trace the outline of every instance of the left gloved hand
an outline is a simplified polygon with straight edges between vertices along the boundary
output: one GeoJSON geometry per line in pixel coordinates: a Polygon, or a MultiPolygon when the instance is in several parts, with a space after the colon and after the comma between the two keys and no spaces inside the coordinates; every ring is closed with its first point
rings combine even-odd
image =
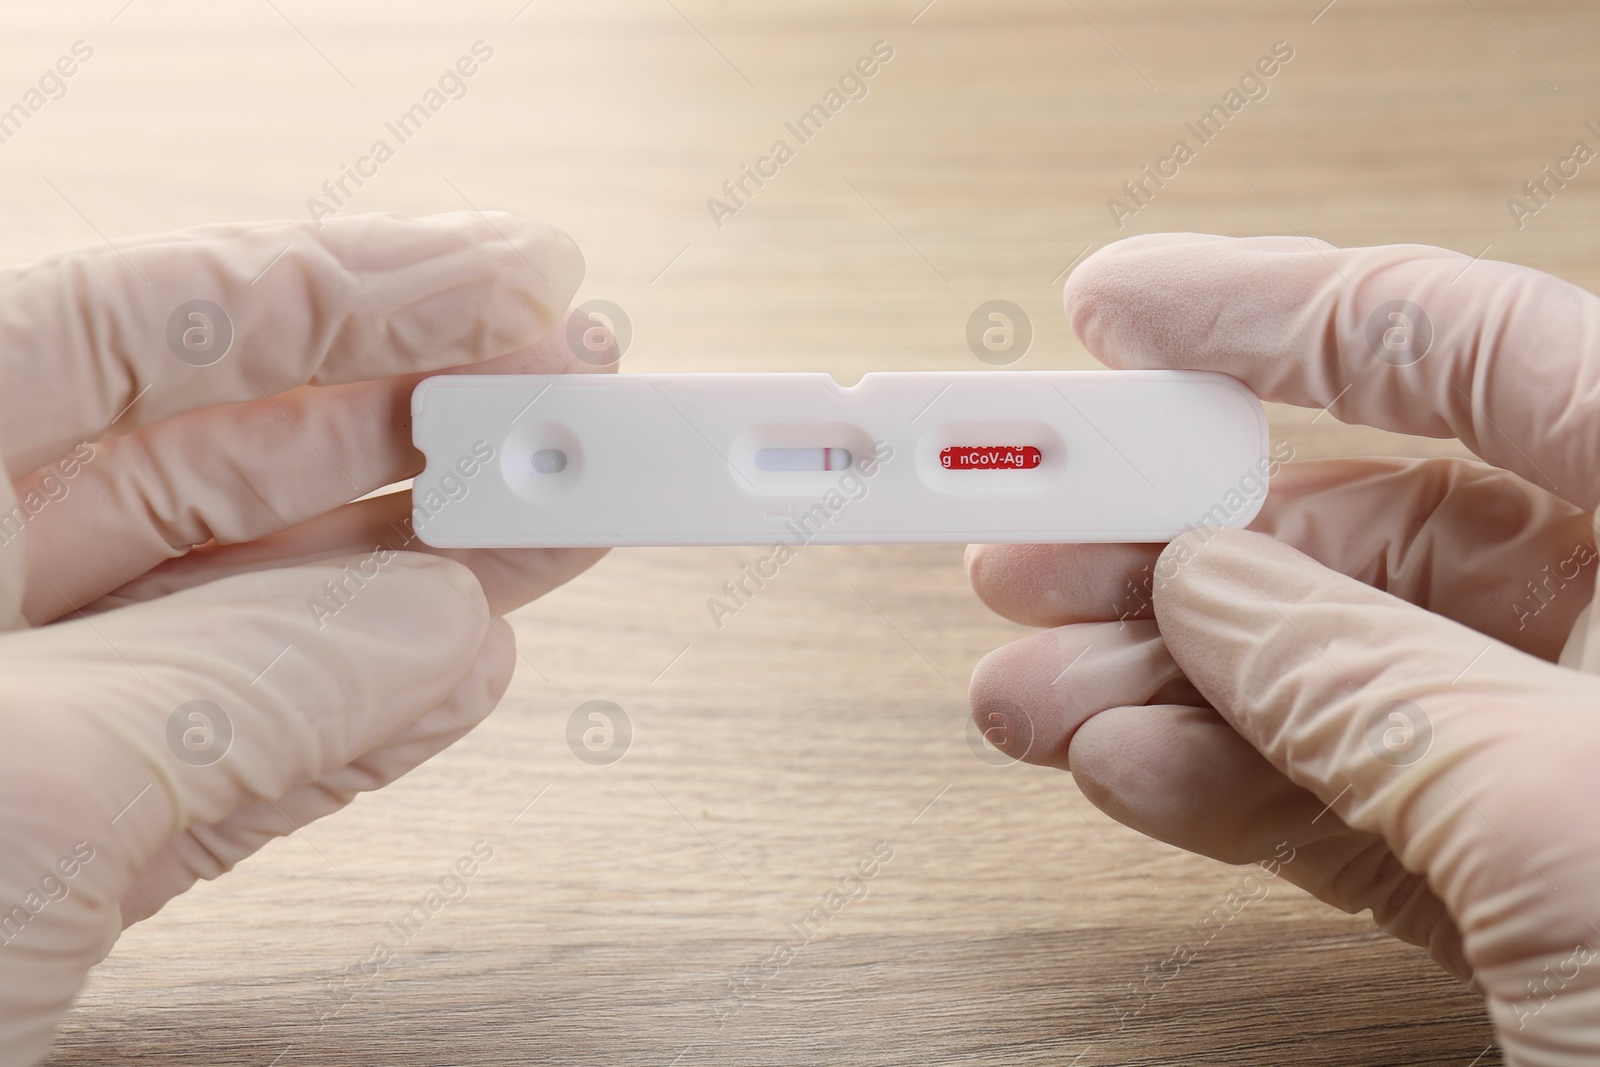
{"type": "Polygon", "coordinates": [[[599,550],[434,552],[414,539],[408,491],[351,501],[418,473],[423,459],[410,444],[410,391],[424,373],[449,368],[507,372],[592,371],[553,332],[582,276],[582,258],[563,233],[510,216],[468,213],[417,220],[361,215],[326,223],[218,226],[72,251],[0,275],[0,456],[13,477],[0,479],[0,645],[0,1059],[0,1065],[35,1062],[86,976],[123,931],[202,878],[214,878],[262,846],[399,777],[464,734],[494,707],[519,657],[502,613],[563,583],[599,558],[599,550]]]}

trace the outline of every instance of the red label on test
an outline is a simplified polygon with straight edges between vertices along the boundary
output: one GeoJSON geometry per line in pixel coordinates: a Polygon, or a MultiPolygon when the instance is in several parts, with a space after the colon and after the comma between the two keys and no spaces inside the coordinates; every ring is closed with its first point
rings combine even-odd
{"type": "Polygon", "coordinates": [[[1039,467],[1042,461],[1041,451],[1035,446],[952,446],[942,450],[939,455],[941,466],[949,470],[1027,470],[1039,467]]]}

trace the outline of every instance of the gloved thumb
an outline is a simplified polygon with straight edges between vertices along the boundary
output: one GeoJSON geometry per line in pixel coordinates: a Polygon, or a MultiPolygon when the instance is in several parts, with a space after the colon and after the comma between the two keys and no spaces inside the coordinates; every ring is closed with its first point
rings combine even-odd
{"type": "Polygon", "coordinates": [[[1176,541],[1161,554],[1154,577],[1156,618],[1167,647],[1190,680],[1235,730],[1294,782],[1316,794],[1354,828],[1381,834],[1406,868],[1425,875],[1461,929],[1466,954],[1483,988],[1511,1063],[1590,1063],[1599,1047],[1600,933],[1586,910],[1600,888],[1600,829],[1591,815],[1600,802],[1593,764],[1600,755],[1600,680],[1530,657],[1471,629],[1334,571],[1268,537],[1250,532],[1202,530],[1176,541]]]}

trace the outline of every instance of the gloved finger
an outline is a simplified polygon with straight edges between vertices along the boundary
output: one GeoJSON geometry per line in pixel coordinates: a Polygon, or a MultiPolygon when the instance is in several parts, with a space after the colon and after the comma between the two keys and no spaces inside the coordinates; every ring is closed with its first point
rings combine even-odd
{"type": "Polygon", "coordinates": [[[1592,458],[1600,449],[1600,298],[1560,279],[1531,269],[1416,245],[1347,249],[1285,243],[1283,239],[1221,239],[1188,235],[1131,238],[1106,246],[1081,263],[1065,283],[1064,300],[1071,325],[1093,354],[1112,367],[1208,369],[1232,374],[1266,399],[1328,410],[1340,419],[1427,437],[1456,437],[1480,456],[1591,511],[1600,501],[1592,458]]]}
{"type": "Polygon", "coordinates": [[[472,669],[443,703],[377,747],[315,781],[292,788],[281,797],[245,804],[218,822],[190,827],[164,844],[139,873],[121,902],[121,917],[125,927],[147,918],[200,879],[214,880],[273,839],[289,835],[319,819],[345,807],[356,795],[385,787],[454,743],[481,722],[499,701],[512,674],[515,651],[514,633],[504,619],[494,618],[472,669]]]}
{"type": "Polygon", "coordinates": [[[1087,719],[1074,738],[1070,755],[1074,780],[1095,805],[1120,822],[1148,836],[1225,863],[1244,865],[1270,856],[1281,842],[1291,851],[1350,831],[1321,801],[1283,776],[1208,707],[1162,705],[1107,707],[1087,719]]]}
{"type": "Polygon", "coordinates": [[[351,566],[356,575],[382,568],[378,560],[385,551],[409,551],[441,556],[467,566],[479,581],[492,614],[503,614],[542,596],[587,570],[608,552],[608,548],[440,549],[418,541],[411,526],[410,491],[400,491],[351,503],[279,533],[245,544],[203,547],[154,568],[85,608],[90,613],[149,600],[233,575],[359,555],[362,561],[351,566]]]}
{"type": "Polygon", "coordinates": [[[1282,869],[1284,877],[1321,900],[1353,915],[1370,910],[1375,926],[1391,936],[1424,949],[1439,967],[1465,984],[1474,978],[1474,966],[1466,955],[1461,930],[1443,901],[1435,894],[1426,876],[1407,869],[1382,836],[1352,830],[1303,847],[1282,869]]]}
{"type": "MultiPolygon", "coordinates": [[[[1092,622],[1151,618],[1150,585],[1161,544],[1099,543],[1095,544],[974,544],[966,547],[964,561],[969,581],[982,603],[997,614],[1024,625],[1046,627],[1092,622]]],[[[1274,498],[1269,496],[1266,506],[1271,507],[1274,498]]]]}
{"type": "MultiPolygon", "coordinates": [[[[1381,834],[1408,870],[1424,874],[1461,926],[1465,950],[1505,1035],[1529,975],[1591,936],[1584,888],[1600,884],[1600,830],[1590,816],[1599,799],[1591,769],[1600,747],[1600,680],[1550,665],[1332,571],[1265,536],[1230,529],[1204,543],[1182,538],[1166,550],[1178,564],[1174,578],[1156,587],[1157,620],[1172,656],[1228,723],[1287,777],[1331,806],[1352,828],[1381,834]]],[[[1589,1010],[1600,988],[1593,976],[1574,985],[1565,1007],[1540,1019],[1570,1023],[1589,1010]]]]}
{"type": "MultiPolygon", "coordinates": [[[[464,567],[433,557],[404,553],[342,605],[334,618],[316,618],[304,601],[340,570],[331,564],[240,576],[118,611],[10,635],[0,646],[13,746],[0,751],[0,804],[9,815],[0,828],[0,847],[10,873],[52,869],[68,854],[83,861],[70,892],[27,928],[28,950],[0,952],[0,979],[20,997],[0,1003],[0,1033],[9,1048],[42,1049],[51,1024],[81,983],[85,968],[105,957],[122,926],[116,908],[140,870],[174,836],[194,825],[218,823],[241,806],[282,796],[376,749],[448,699],[474,669],[490,630],[481,591],[464,567]],[[55,1000],[43,1005],[24,1001],[48,977],[56,986],[55,1000]],[[77,773],[60,773],[66,759],[77,773]]],[[[482,702],[491,704],[502,683],[479,688],[482,702]]]]}
{"type": "Polygon", "coordinates": [[[453,367],[503,355],[528,346],[558,323],[582,276],[582,258],[568,237],[551,227],[504,214],[464,212],[415,220],[376,214],[326,220],[210,226],[66,251],[0,276],[0,460],[11,473],[30,472],[82,442],[211,405],[259,399],[307,383],[329,385],[453,367]]]}
{"type": "Polygon", "coordinates": [[[20,502],[13,485],[0,469],[0,633],[28,625],[22,611],[28,579],[27,564],[23,534],[30,517],[25,510],[20,520],[16,518],[20,502]]]}
{"type": "MultiPolygon", "coordinates": [[[[1073,777],[1087,798],[1121,823],[1157,839],[1228,864],[1263,863],[1267,880],[1280,875],[1328,903],[1353,914],[1370,909],[1378,927],[1402,940],[1428,949],[1435,961],[1464,982],[1472,973],[1462,951],[1459,930],[1423,876],[1406,869],[1379,835],[1350,829],[1323,801],[1285,777],[1210,708],[1153,705],[1111,708],[1092,716],[1077,730],[1070,752],[1073,777]]],[[[1246,896],[1258,900],[1270,891],[1270,883],[1257,877],[1246,896]]]]}
{"type": "Polygon", "coordinates": [[[1454,924],[1423,878],[1401,866],[1378,835],[1351,830],[1321,799],[1286,778],[1211,709],[1153,702],[1172,690],[1177,670],[1151,622],[1077,624],[1023,638],[986,656],[974,670],[970,698],[976,723],[996,747],[1019,760],[1069,770],[1088,799],[1120,822],[1152,837],[1226,863],[1250,863],[1275,857],[1290,880],[1348,912],[1371,909],[1380,928],[1431,951],[1442,966],[1464,979],[1470,974],[1454,924]]]}
{"type": "MultiPolygon", "coordinates": [[[[276,397],[188,412],[92,446],[92,455],[66,473],[60,462],[45,466],[16,485],[21,494],[51,501],[28,522],[26,532],[30,575],[25,610],[32,624],[44,623],[126,584],[161,563],[211,541],[224,545],[253,541],[320,516],[356,498],[421,472],[425,458],[411,443],[410,396],[423,374],[329,387],[303,387],[276,397]]],[[[579,373],[615,370],[593,366],[569,351],[564,331],[555,331],[527,349],[450,373],[579,373]]],[[[370,551],[371,542],[343,545],[344,553],[370,551]]],[[[0,515],[0,540],[6,528],[0,515]]]]}
{"type": "Polygon", "coordinates": [[[1069,752],[1073,737],[1083,723],[1106,708],[1146,703],[1179,678],[1178,668],[1167,652],[1153,621],[1136,621],[1127,623],[1094,623],[1063,627],[1027,636],[988,654],[975,666],[969,688],[969,699],[976,724],[993,745],[1013,759],[1069,770],[1069,752]]]}
{"type": "MultiPolygon", "coordinates": [[[[1439,779],[1447,766],[1476,759],[1470,740],[1481,737],[1488,748],[1505,739],[1495,725],[1504,713],[1496,694],[1537,690],[1552,719],[1582,702],[1600,683],[1519,653],[1476,632],[1330,570],[1296,550],[1254,532],[1220,530],[1203,539],[1189,534],[1168,546],[1161,560],[1172,562],[1172,578],[1155,586],[1156,618],[1169,653],[1222,716],[1278,768],[1336,808],[1350,824],[1405,842],[1408,835],[1395,805],[1416,804],[1420,793],[1447,788],[1439,779]],[[1430,755],[1425,772],[1369,743],[1345,743],[1362,737],[1372,711],[1398,701],[1413,719],[1430,718],[1435,735],[1448,724],[1453,743],[1430,755]]],[[[1586,728],[1600,725],[1589,709],[1576,720],[1586,728]]]]}
{"type": "MultiPolygon", "coordinates": [[[[1329,567],[1542,658],[1556,660],[1573,625],[1593,594],[1596,557],[1591,519],[1569,503],[1497,468],[1460,460],[1347,459],[1282,464],[1269,494],[1249,529],[1272,536],[1329,567]]],[[[974,545],[967,552],[968,574],[979,597],[998,614],[1028,625],[1054,626],[1081,621],[1150,618],[1159,545],[974,545]]]]}
{"type": "Polygon", "coordinates": [[[192,825],[218,822],[243,804],[280,797],[296,786],[318,779],[389,740],[450,697],[477,662],[490,624],[479,583],[463,566],[436,557],[402,552],[391,557],[374,577],[354,585],[337,561],[233,577],[121,610],[15,634],[0,645],[10,698],[51,708],[46,728],[97,768],[85,781],[67,783],[20,767],[0,776],[0,794],[12,794],[9,811],[27,812],[0,828],[0,837],[48,841],[75,833],[106,844],[115,855],[98,870],[120,894],[135,873],[169,838],[192,825]],[[331,587],[343,590],[331,612],[314,610],[331,587]]]}

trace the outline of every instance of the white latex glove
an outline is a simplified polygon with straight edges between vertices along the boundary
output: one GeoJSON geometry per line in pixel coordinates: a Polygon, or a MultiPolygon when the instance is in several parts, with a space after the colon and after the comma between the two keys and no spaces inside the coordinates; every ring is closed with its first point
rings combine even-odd
{"type": "Polygon", "coordinates": [[[410,537],[408,492],[349,502],[421,469],[409,432],[409,390],[424,372],[474,363],[473,371],[551,372],[594,369],[567,354],[556,326],[582,275],[582,257],[562,233],[509,216],[468,213],[411,221],[391,216],[206,228],[71,251],[0,276],[0,457],[17,482],[0,481],[0,644],[0,1062],[34,1063],[92,967],[123,930],[202,878],[214,878],[263,845],[397,778],[462,735],[490,711],[508,683],[517,656],[501,613],[566,581],[598,559],[599,551],[431,552],[410,537]],[[168,343],[168,317],[194,299],[212,300],[232,320],[232,348],[209,367],[178,358],[168,343]]]}
{"type": "Polygon", "coordinates": [[[1194,532],[1168,546],[973,546],[967,564],[979,597],[1009,619],[1053,628],[990,654],[974,673],[971,698],[980,727],[1018,758],[1069,770],[1094,804],[1140,832],[1233,864],[1293,853],[1281,874],[1350,913],[1370,909],[1379,927],[1428,950],[1443,967],[1481,988],[1508,1062],[1525,1067],[1600,1063],[1600,678],[1600,626],[1587,624],[1596,561],[1590,513],[1600,501],[1600,299],[1537,271],[1419,246],[1343,250],[1307,240],[1158,235],[1117,242],[1083,262],[1065,287],[1070,322],[1093,354],[1112,367],[1210,369],[1235,375],[1265,399],[1329,410],[1340,419],[1428,437],[1456,436],[1492,466],[1455,460],[1356,459],[1284,465],[1251,531],[1194,532]],[[1431,347],[1417,362],[1419,335],[1388,334],[1392,301],[1411,301],[1432,323],[1431,347]]]}

